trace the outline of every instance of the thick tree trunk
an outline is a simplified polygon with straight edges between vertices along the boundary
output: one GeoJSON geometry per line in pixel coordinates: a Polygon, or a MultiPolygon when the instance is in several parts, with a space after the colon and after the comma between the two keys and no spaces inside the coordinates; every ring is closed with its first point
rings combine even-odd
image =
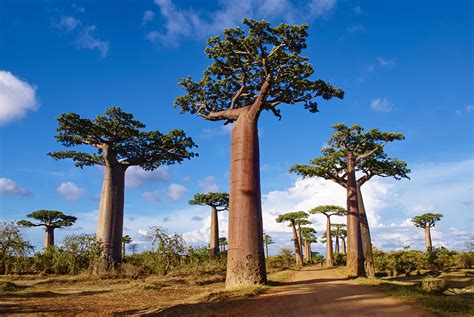
{"type": "Polygon", "coordinates": [[[368,277],[375,277],[375,272],[373,255],[371,238],[369,226],[363,200],[363,196],[361,190],[361,186],[357,184],[358,198],[358,203],[360,219],[360,226],[362,242],[363,253],[365,264],[365,270],[368,277]]]}
{"type": "Polygon", "coordinates": [[[335,244],[335,249],[334,247],[335,252],[334,253],[338,254],[340,253],[339,242],[339,236],[338,229],[336,233],[335,244]]]}
{"type": "Polygon", "coordinates": [[[346,253],[346,245],[345,238],[342,238],[341,236],[341,253],[345,255],[346,253]]]}
{"type": "Polygon", "coordinates": [[[307,251],[303,250],[303,246],[302,231],[301,226],[302,225],[298,224],[298,239],[300,240],[298,240],[300,248],[302,258],[304,258],[305,252],[307,251]]]}
{"type": "Polygon", "coordinates": [[[261,201],[258,133],[257,124],[257,114],[249,115],[248,110],[242,108],[242,112],[239,116],[235,125],[232,130],[230,185],[230,195],[228,241],[228,252],[226,286],[228,288],[266,283],[266,273],[263,240],[263,231],[261,201]]]}
{"type": "Polygon", "coordinates": [[[330,228],[331,226],[330,217],[327,216],[326,233],[326,265],[327,267],[331,267],[334,266],[334,262],[332,240],[330,228]]]}
{"type": "Polygon", "coordinates": [[[122,260],[126,255],[126,245],[122,240],[122,260]]]}
{"type": "Polygon", "coordinates": [[[310,263],[312,263],[312,258],[311,243],[309,242],[307,242],[307,258],[310,263]]]}
{"type": "Polygon", "coordinates": [[[125,174],[126,168],[117,163],[117,164],[106,166],[102,189],[99,212],[97,235],[97,239],[103,243],[105,260],[111,260],[115,263],[121,263],[123,225],[124,205],[124,192],[125,174]]]}
{"type": "Polygon", "coordinates": [[[219,243],[218,245],[219,239],[218,218],[218,212],[216,207],[212,207],[211,218],[211,226],[210,231],[211,229],[210,236],[210,256],[213,257],[217,256],[219,253],[219,243]]]}
{"type": "Polygon", "coordinates": [[[267,259],[269,255],[268,250],[268,243],[269,242],[265,241],[265,247],[266,253],[266,257],[267,259]]]}
{"type": "Polygon", "coordinates": [[[431,238],[430,227],[427,225],[425,228],[425,244],[427,252],[431,252],[432,250],[432,242],[431,238]]]}
{"type": "Polygon", "coordinates": [[[46,226],[45,228],[44,247],[45,251],[48,247],[53,246],[54,246],[54,227],[52,227],[46,226]]]}
{"type": "Polygon", "coordinates": [[[293,222],[292,224],[293,234],[293,238],[295,250],[296,265],[298,266],[302,266],[303,262],[299,240],[295,224],[293,222]]]}
{"type": "Polygon", "coordinates": [[[347,273],[349,277],[353,277],[364,276],[364,261],[361,243],[359,214],[358,205],[357,190],[355,170],[355,158],[348,154],[347,160],[348,164],[347,169],[347,240],[347,273]]]}

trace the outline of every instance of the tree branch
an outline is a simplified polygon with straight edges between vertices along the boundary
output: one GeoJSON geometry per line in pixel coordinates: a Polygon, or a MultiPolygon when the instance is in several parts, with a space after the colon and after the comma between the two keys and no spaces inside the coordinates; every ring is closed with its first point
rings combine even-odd
{"type": "Polygon", "coordinates": [[[358,161],[362,159],[369,157],[375,153],[379,150],[383,148],[388,142],[389,141],[386,141],[382,144],[378,145],[372,150],[363,154],[359,155],[356,157],[356,161],[358,161]]]}

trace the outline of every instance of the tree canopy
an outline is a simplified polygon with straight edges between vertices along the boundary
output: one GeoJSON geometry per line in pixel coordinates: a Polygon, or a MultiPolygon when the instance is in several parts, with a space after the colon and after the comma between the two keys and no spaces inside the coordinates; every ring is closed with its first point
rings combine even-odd
{"type": "Polygon", "coordinates": [[[274,242],[272,238],[269,234],[265,233],[263,233],[263,240],[265,244],[273,244],[274,242]]]}
{"type": "Polygon", "coordinates": [[[297,164],[290,168],[290,172],[296,173],[304,177],[313,177],[315,176],[334,181],[344,187],[347,187],[347,154],[351,153],[357,163],[357,171],[361,171],[362,175],[357,181],[358,185],[362,185],[374,176],[387,177],[393,177],[397,179],[408,178],[410,171],[407,167],[407,163],[398,159],[388,157],[383,148],[389,142],[405,139],[402,134],[390,132],[382,132],[377,129],[372,129],[364,133],[363,128],[358,125],[348,127],[341,123],[333,126],[335,132],[330,138],[328,142],[328,147],[323,148],[321,151],[322,156],[314,159],[310,161],[310,165],[297,164]]]}
{"type": "Polygon", "coordinates": [[[125,167],[137,165],[146,170],[152,170],[161,165],[168,165],[188,159],[198,155],[188,150],[196,146],[192,139],[181,130],[171,130],[167,135],[157,131],[141,131],[146,126],[133,118],[133,114],[124,112],[118,107],[107,108],[103,116],[98,116],[94,119],[81,118],[77,113],[69,113],[60,115],[57,119],[58,124],[56,139],[65,147],[71,147],[87,145],[97,148],[95,153],[77,151],[73,150],[47,153],[56,160],[63,159],[72,159],[78,167],[97,165],[106,165],[107,161],[120,164],[125,167]]]}
{"type": "Polygon", "coordinates": [[[73,216],[65,215],[63,212],[51,210],[38,210],[27,215],[28,218],[32,218],[37,220],[39,222],[33,222],[25,220],[21,220],[16,223],[22,226],[28,227],[32,227],[43,226],[51,228],[60,228],[70,226],[74,224],[77,218],[73,216]]]}
{"type": "Polygon", "coordinates": [[[229,194],[225,192],[208,192],[210,193],[199,194],[195,194],[193,199],[188,202],[191,205],[206,205],[217,208],[220,211],[228,209],[229,203],[229,194]]]}
{"type": "Polygon", "coordinates": [[[434,213],[425,213],[425,214],[412,218],[412,221],[416,227],[423,228],[430,228],[435,227],[436,222],[442,220],[440,219],[444,216],[442,214],[434,213]]]}
{"type": "Polygon", "coordinates": [[[122,243],[124,244],[128,244],[132,242],[134,240],[128,235],[126,235],[122,237],[122,243]]]}
{"type": "Polygon", "coordinates": [[[185,95],[178,97],[175,101],[175,106],[181,109],[181,113],[189,112],[200,116],[208,120],[226,120],[226,123],[234,121],[239,109],[253,104],[257,101],[261,101],[262,105],[259,111],[264,110],[272,111],[280,119],[280,111],[276,108],[280,103],[293,104],[302,102],[305,108],[312,112],[318,112],[317,103],[313,100],[318,96],[327,99],[334,97],[343,98],[343,90],[334,87],[320,79],[314,80],[309,78],[314,74],[313,66],[309,63],[308,58],[301,55],[302,50],[306,48],[306,44],[308,24],[294,25],[283,24],[273,27],[268,22],[249,19],[242,20],[247,32],[238,27],[225,29],[223,36],[209,37],[205,53],[213,62],[204,72],[203,79],[194,82],[189,76],[179,81],[179,85],[186,91],[185,95]]]}
{"type": "Polygon", "coordinates": [[[324,205],[313,208],[309,212],[309,213],[314,214],[322,214],[328,217],[335,216],[342,216],[346,215],[346,209],[342,207],[334,205],[324,205]]]}
{"type": "Polygon", "coordinates": [[[276,219],[276,222],[280,223],[288,221],[289,223],[290,221],[290,226],[291,226],[298,223],[297,222],[301,221],[307,218],[308,216],[308,214],[306,212],[302,211],[298,211],[294,212],[290,212],[283,214],[279,215],[276,219]]]}
{"type": "Polygon", "coordinates": [[[303,240],[308,242],[311,243],[316,243],[317,241],[316,233],[317,233],[315,229],[310,227],[302,227],[302,236],[303,240]]]}

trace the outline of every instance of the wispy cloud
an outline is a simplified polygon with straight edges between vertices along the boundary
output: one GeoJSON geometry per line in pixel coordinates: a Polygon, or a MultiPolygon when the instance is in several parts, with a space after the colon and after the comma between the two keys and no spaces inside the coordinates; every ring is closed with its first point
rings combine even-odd
{"type": "Polygon", "coordinates": [[[354,13],[357,15],[362,15],[364,13],[361,7],[362,6],[356,5],[353,9],[354,13]]]}
{"type": "Polygon", "coordinates": [[[154,20],[156,14],[152,11],[151,10],[147,10],[146,12],[145,10],[142,20],[142,25],[145,25],[150,22],[154,20]]]}
{"type": "Polygon", "coordinates": [[[390,68],[396,65],[395,59],[391,59],[383,57],[378,57],[377,60],[379,66],[383,68],[390,68]]]}
{"type": "Polygon", "coordinates": [[[470,104],[468,105],[464,105],[464,107],[463,108],[456,111],[457,116],[458,115],[461,115],[466,113],[470,113],[474,112],[474,105],[470,105],[470,104]]]}
{"type": "Polygon", "coordinates": [[[167,166],[161,166],[156,169],[152,171],[146,171],[140,167],[136,166],[133,166],[127,169],[126,176],[126,181],[125,183],[127,187],[137,188],[142,186],[156,182],[167,182],[170,180],[169,169],[167,166]]]}
{"type": "Polygon", "coordinates": [[[211,176],[208,176],[204,178],[199,180],[198,179],[198,184],[202,189],[205,193],[212,192],[218,192],[219,189],[217,183],[216,185],[216,181],[215,177],[211,176]]]}
{"type": "Polygon", "coordinates": [[[0,126],[1,126],[10,122],[24,117],[28,112],[37,110],[39,103],[36,96],[36,88],[16,77],[11,72],[0,70],[0,126]]]}
{"type": "Polygon", "coordinates": [[[382,98],[376,98],[371,101],[370,105],[372,110],[383,112],[390,112],[393,108],[393,104],[388,98],[384,97],[382,98]]]}
{"type": "Polygon", "coordinates": [[[74,202],[78,200],[82,197],[85,191],[85,190],[74,183],[72,182],[64,182],[60,184],[56,190],[58,194],[62,196],[65,200],[70,202],[74,202]]]}
{"type": "Polygon", "coordinates": [[[362,24],[356,24],[358,25],[354,25],[347,27],[346,31],[349,33],[354,33],[359,32],[364,30],[364,26],[360,25],[362,24]]]}
{"type": "Polygon", "coordinates": [[[161,29],[152,29],[148,30],[145,36],[147,40],[170,46],[177,46],[182,38],[203,38],[221,33],[225,28],[239,25],[242,19],[248,17],[259,19],[265,18],[269,20],[280,20],[291,23],[296,22],[309,21],[327,16],[336,8],[337,0],[315,0],[295,3],[287,0],[266,0],[260,1],[252,0],[230,1],[223,1],[219,2],[219,8],[213,11],[207,11],[191,8],[184,9],[179,7],[171,0],[155,0],[155,4],[157,5],[162,23],[161,29]]]}
{"type": "Polygon", "coordinates": [[[167,195],[171,200],[176,201],[180,200],[182,198],[188,193],[188,189],[184,186],[179,184],[174,184],[174,183],[169,186],[167,195]]]}

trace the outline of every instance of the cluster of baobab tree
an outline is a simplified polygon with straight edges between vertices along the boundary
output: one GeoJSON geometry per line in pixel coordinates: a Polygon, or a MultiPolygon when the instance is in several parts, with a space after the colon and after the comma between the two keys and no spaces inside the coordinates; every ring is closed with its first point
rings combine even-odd
{"type": "MultiPolygon", "coordinates": [[[[261,114],[268,112],[281,119],[280,105],[300,105],[312,113],[318,112],[317,99],[343,98],[345,92],[320,79],[314,79],[314,67],[302,53],[306,46],[308,25],[293,25],[281,24],[273,28],[269,22],[243,19],[244,28],[227,28],[221,36],[209,38],[205,52],[211,62],[200,80],[194,81],[189,76],[179,80],[179,85],[185,90],[185,94],[175,99],[175,106],[183,113],[189,113],[210,121],[222,121],[226,124],[232,123],[230,170],[230,193],[217,193],[197,194],[189,204],[209,205],[212,209],[211,242],[211,254],[215,255],[219,252],[217,211],[229,208],[227,274],[226,287],[242,286],[266,282],[264,243],[268,247],[269,240],[264,240],[261,202],[258,124],[261,114]]],[[[94,119],[83,118],[74,112],[58,116],[57,141],[67,148],[80,147],[80,150],[67,150],[48,153],[54,159],[72,159],[77,167],[100,165],[105,169],[102,188],[96,237],[104,245],[106,257],[112,263],[120,263],[123,255],[123,230],[125,174],[129,167],[138,166],[149,171],[164,165],[176,164],[197,156],[194,140],[182,130],[173,130],[165,134],[158,131],[144,131],[145,125],[118,107],[112,107],[94,119]]],[[[385,143],[404,139],[401,134],[371,130],[364,134],[360,126],[349,127],[338,123],[321,157],[313,160],[310,165],[296,165],[290,170],[306,177],[318,176],[335,181],[347,190],[347,243],[349,276],[363,275],[364,269],[364,257],[369,274],[372,266],[370,234],[362,200],[361,186],[373,176],[403,178],[409,171],[404,162],[388,157],[383,150],[385,143]]],[[[295,233],[298,225],[299,237],[294,241],[300,251],[298,261],[302,262],[301,249],[304,240],[307,255],[315,233],[303,227],[306,223],[301,219],[282,217],[281,221],[289,221],[295,233]]]]}

